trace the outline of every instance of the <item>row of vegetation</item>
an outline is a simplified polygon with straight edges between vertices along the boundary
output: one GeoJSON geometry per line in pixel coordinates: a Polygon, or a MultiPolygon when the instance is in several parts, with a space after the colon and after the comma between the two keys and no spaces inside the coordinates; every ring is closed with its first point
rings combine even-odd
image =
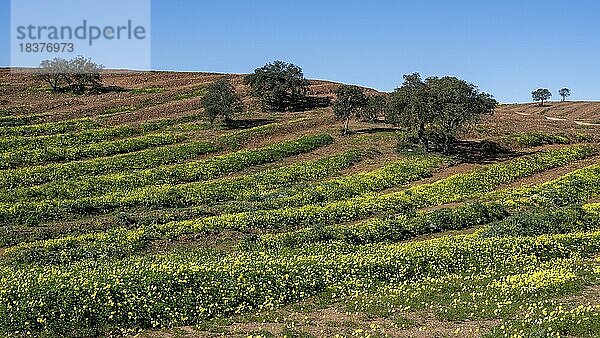
{"type": "MultiPolygon", "coordinates": [[[[381,195],[365,194],[354,198],[317,205],[311,205],[273,210],[262,210],[233,214],[226,214],[195,220],[176,222],[139,228],[134,230],[118,229],[107,232],[80,236],[72,236],[54,240],[22,244],[7,250],[6,255],[20,262],[41,263],[65,263],[87,258],[126,256],[142,249],[153,239],[168,237],[175,237],[191,233],[203,233],[227,230],[250,231],[261,229],[286,229],[319,225],[331,225],[368,218],[380,214],[410,214],[421,208],[446,204],[484,196],[499,186],[539,172],[584,158],[594,153],[592,148],[575,146],[557,150],[553,150],[503,163],[490,165],[474,172],[459,174],[428,184],[419,185],[400,191],[381,195]]],[[[583,170],[556,182],[550,182],[551,186],[534,187],[540,196],[551,194],[554,188],[564,192],[566,198],[588,196],[596,192],[594,186],[598,186],[598,165],[583,170]],[[583,182],[579,187],[576,182],[583,182]]],[[[5,209],[4,220],[9,221],[21,214],[20,221],[31,219],[32,213],[45,209],[40,205],[32,209],[25,206],[19,211],[19,204],[15,204],[13,209],[9,206],[5,209]]],[[[514,198],[499,199],[508,202],[514,198]]]]}
{"type": "Polygon", "coordinates": [[[264,235],[254,241],[245,242],[245,247],[263,249],[270,248],[298,247],[309,243],[324,242],[333,240],[356,244],[406,240],[420,235],[444,231],[465,229],[494,222],[479,235],[486,236],[535,236],[547,233],[557,234],[600,229],[600,213],[593,208],[585,209],[573,204],[577,204],[600,195],[600,189],[596,186],[600,181],[597,175],[600,171],[600,166],[595,165],[576,171],[555,180],[532,187],[513,190],[503,190],[484,197],[485,203],[477,202],[454,207],[448,207],[436,210],[402,213],[387,217],[380,217],[352,225],[321,225],[287,233],[264,235]],[[528,207],[539,211],[520,213],[509,217],[509,210],[523,210],[528,207]],[[520,196],[516,202],[514,195],[520,196]]]}
{"type": "Polygon", "coordinates": [[[115,138],[135,136],[140,132],[135,128],[127,126],[109,128],[101,128],[72,133],[49,135],[30,137],[16,136],[0,138],[0,152],[14,151],[18,149],[26,150],[27,149],[31,150],[49,147],[60,147],[79,146],[95,142],[109,141],[115,138]]]}
{"type": "Polygon", "coordinates": [[[20,126],[28,124],[38,123],[43,122],[44,118],[45,118],[51,115],[50,113],[30,114],[24,115],[13,115],[13,112],[0,110],[0,128],[7,127],[13,127],[20,126]]]}
{"type": "Polygon", "coordinates": [[[150,134],[137,137],[94,143],[77,145],[72,147],[56,146],[48,146],[36,149],[16,149],[6,152],[0,154],[0,169],[7,169],[53,162],[66,162],[88,158],[102,157],[125,153],[129,153],[159,146],[174,144],[186,140],[186,135],[170,133],[161,133],[159,134],[150,134]]]}
{"type": "MultiPolygon", "coordinates": [[[[130,191],[136,188],[159,184],[174,184],[209,180],[245,169],[252,166],[274,162],[295,155],[308,152],[330,144],[334,141],[329,135],[304,136],[298,139],[270,145],[260,148],[243,150],[203,160],[147,169],[124,174],[113,174],[92,177],[58,186],[65,193],[76,192],[81,196],[90,196],[130,191]]],[[[36,224],[42,220],[47,221],[63,218],[66,211],[86,213],[91,212],[94,207],[94,200],[81,198],[74,201],[61,199],[57,199],[38,202],[24,202],[0,204],[0,224],[36,224]]]]}
{"type": "Polygon", "coordinates": [[[96,129],[102,127],[96,122],[87,118],[75,119],[58,122],[52,122],[29,125],[24,125],[12,127],[0,127],[0,137],[28,137],[48,135],[67,133],[78,132],[92,129],[96,129]]]}
{"type": "MultiPolygon", "coordinates": [[[[88,262],[49,269],[2,267],[3,281],[0,294],[0,319],[3,331],[18,334],[89,336],[111,333],[127,334],[140,329],[188,325],[212,318],[271,309],[329,291],[340,296],[349,295],[385,283],[397,285],[409,282],[416,287],[420,281],[467,273],[475,278],[487,276],[495,271],[534,265],[538,268],[569,267],[559,262],[576,257],[587,257],[600,252],[600,233],[577,232],[565,235],[546,235],[538,237],[501,237],[483,238],[477,235],[464,235],[404,244],[360,246],[336,245],[307,245],[300,249],[275,253],[259,252],[237,252],[230,254],[217,254],[204,250],[98,262],[88,262]]],[[[498,284],[493,283],[486,288],[503,295],[524,290],[543,291],[545,285],[560,285],[573,279],[566,269],[554,275],[546,273],[534,278],[522,275],[498,284]]],[[[412,300],[416,293],[403,299],[412,300]]]]}
{"type": "MultiPolygon", "coordinates": [[[[62,185],[67,181],[76,180],[85,177],[105,175],[117,172],[121,173],[153,168],[159,166],[180,163],[202,155],[213,153],[224,150],[233,150],[238,148],[244,143],[254,138],[269,135],[287,126],[281,124],[270,124],[233,132],[220,136],[215,140],[197,141],[169,146],[152,148],[136,152],[107,157],[96,158],[87,160],[26,167],[0,171],[0,200],[6,201],[10,200],[10,195],[15,196],[39,197],[44,196],[51,198],[54,187],[62,185]],[[47,186],[31,187],[44,184],[47,186]]],[[[164,124],[160,121],[147,124],[149,129],[154,129],[164,124]]]]}

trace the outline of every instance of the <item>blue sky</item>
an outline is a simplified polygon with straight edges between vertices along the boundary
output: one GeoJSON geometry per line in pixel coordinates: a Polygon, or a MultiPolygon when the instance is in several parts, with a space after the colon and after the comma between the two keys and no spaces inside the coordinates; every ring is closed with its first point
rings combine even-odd
{"type": "MultiPolygon", "coordinates": [[[[451,75],[466,79],[494,95],[500,102],[524,102],[530,100],[530,92],[537,87],[550,88],[556,100],[558,89],[565,85],[572,89],[574,100],[600,100],[600,1],[555,1],[551,0],[513,1],[472,1],[468,0],[408,1],[303,0],[299,1],[271,0],[256,1],[242,0],[153,0],[152,5],[152,67],[156,69],[247,73],[269,61],[280,59],[301,65],[307,77],[357,84],[388,91],[401,84],[403,73],[419,72],[424,76],[451,75]]],[[[0,0],[0,65],[7,66],[10,62],[9,22],[10,0],[0,0]]]]}

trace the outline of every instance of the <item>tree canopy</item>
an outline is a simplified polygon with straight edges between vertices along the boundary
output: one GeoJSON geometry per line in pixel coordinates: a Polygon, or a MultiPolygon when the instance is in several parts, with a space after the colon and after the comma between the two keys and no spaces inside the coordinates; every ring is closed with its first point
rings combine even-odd
{"type": "Polygon", "coordinates": [[[386,122],[407,128],[414,132],[419,142],[427,151],[429,148],[429,141],[426,135],[426,126],[433,122],[433,115],[429,106],[429,97],[428,88],[418,72],[408,75],[404,75],[404,80],[403,85],[390,94],[386,114],[386,122]]]}
{"type": "Polygon", "coordinates": [[[359,87],[350,85],[341,85],[336,91],[336,99],[333,104],[333,109],[335,116],[339,119],[344,121],[343,133],[346,134],[349,132],[349,122],[351,117],[361,117],[368,101],[367,97],[359,87]]]}
{"type": "Polygon", "coordinates": [[[543,107],[544,102],[550,99],[552,95],[550,91],[548,89],[544,88],[539,88],[532,92],[532,97],[535,102],[540,101],[540,105],[542,105],[543,107]]]}
{"type": "Polygon", "coordinates": [[[378,94],[374,95],[368,95],[366,105],[361,113],[360,120],[367,122],[376,122],[385,112],[387,102],[385,94],[378,94]]]}
{"type": "Polygon", "coordinates": [[[459,132],[466,130],[479,120],[481,116],[492,113],[498,102],[489,94],[480,92],[476,86],[463,80],[453,77],[431,77],[426,80],[429,96],[429,105],[430,113],[433,117],[432,129],[442,140],[443,152],[448,152],[452,140],[457,136],[459,132]]]}
{"type": "Polygon", "coordinates": [[[92,60],[82,56],[78,56],[70,60],[61,58],[57,58],[50,60],[45,60],[41,62],[40,66],[36,71],[35,76],[50,85],[51,89],[56,92],[63,90],[65,86],[74,93],[80,94],[84,93],[86,89],[97,90],[102,86],[101,71],[104,66],[93,62],[92,60]]]}
{"type": "Polygon", "coordinates": [[[274,61],[273,63],[269,63],[262,67],[256,69],[253,73],[246,76],[245,81],[250,86],[251,94],[260,100],[265,109],[273,111],[284,111],[293,108],[297,102],[302,101],[308,90],[309,81],[305,79],[301,68],[293,64],[280,61],[274,61]]]}
{"type": "Polygon", "coordinates": [[[565,87],[559,90],[559,94],[562,98],[562,102],[565,102],[566,100],[570,95],[570,89],[565,87]]]}
{"type": "Polygon", "coordinates": [[[211,123],[214,123],[215,119],[220,116],[224,119],[225,123],[229,125],[233,119],[234,115],[242,111],[243,105],[241,100],[229,80],[225,79],[220,79],[208,85],[206,94],[202,97],[202,102],[204,109],[204,113],[211,123]]]}
{"type": "Polygon", "coordinates": [[[414,133],[419,143],[428,151],[432,142],[439,140],[444,152],[448,152],[452,141],[456,138],[459,132],[464,131],[478,121],[481,116],[492,113],[498,102],[489,94],[480,92],[476,86],[463,80],[453,77],[431,77],[423,81],[418,73],[405,75],[403,85],[390,94],[386,114],[386,122],[397,125],[404,126],[414,133]]]}

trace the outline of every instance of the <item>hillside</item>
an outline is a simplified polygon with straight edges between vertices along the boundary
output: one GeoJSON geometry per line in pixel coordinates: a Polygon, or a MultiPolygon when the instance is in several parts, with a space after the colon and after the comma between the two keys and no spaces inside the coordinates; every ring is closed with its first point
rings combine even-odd
{"type": "MultiPolygon", "coordinates": [[[[0,332],[3,336],[78,337],[102,336],[147,337],[441,337],[561,336],[592,337],[600,335],[600,151],[600,103],[591,102],[503,105],[463,136],[454,154],[422,154],[403,142],[402,130],[382,123],[351,122],[352,134],[343,136],[330,108],[284,113],[262,113],[248,94],[242,76],[201,73],[143,72],[105,73],[106,93],[82,95],[52,93],[26,74],[2,69],[0,75],[0,332]],[[226,75],[242,95],[246,108],[232,127],[204,122],[201,106],[204,85],[226,75]]],[[[311,80],[311,95],[332,97],[338,83],[311,80]]]]}
{"type": "MultiPolygon", "coordinates": [[[[40,82],[34,81],[27,72],[11,72],[7,69],[0,69],[0,83],[2,83],[2,109],[10,110],[16,113],[24,112],[28,114],[53,113],[68,113],[71,118],[90,116],[101,116],[108,124],[131,123],[138,123],[152,119],[164,117],[174,117],[197,113],[200,106],[194,97],[200,97],[196,91],[223,75],[207,73],[159,72],[139,72],[127,71],[116,73],[106,73],[103,78],[105,86],[113,90],[101,95],[85,96],[76,96],[70,95],[56,96],[48,95],[47,90],[40,82]],[[117,111],[116,107],[137,107],[135,114],[128,114],[117,111]]],[[[337,84],[329,82],[313,80],[310,89],[314,96],[332,96],[337,84]]],[[[243,95],[247,95],[247,90],[243,83],[243,75],[225,75],[243,95]]],[[[52,116],[48,120],[59,120],[61,116],[52,116]]]]}
{"type": "Polygon", "coordinates": [[[537,103],[529,104],[525,104],[503,105],[499,110],[500,112],[515,113],[524,116],[532,116],[543,117],[548,120],[558,121],[563,120],[570,122],[577,121],[585,123],[597,123],[600,112],[600,102],[550,102],[541,107],[537,103]]]}

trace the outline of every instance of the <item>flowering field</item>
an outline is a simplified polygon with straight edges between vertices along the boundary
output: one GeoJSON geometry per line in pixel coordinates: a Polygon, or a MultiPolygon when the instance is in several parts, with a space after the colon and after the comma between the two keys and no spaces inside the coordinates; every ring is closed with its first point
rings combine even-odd
{"type": "MultiPolygon", "coordinates": [[[[401,151],[397,147],[402,131],[361,122],[354,133],[343,137],[327,109],[295,114],[249,116],[247,123],[231,128],[205,123],[196,115],[151,118],[132,124],[126,119],[136,113],[136,106],[114,107],[72,116],[42,112],[2,114],[0,125],[0,336],[12,337],[404,337],[600,337],[600,160],[597,139],[589,135],[545,132],[496,133],[485,140],[503,146],[504,151],[465,156],[401,151]]],[[[138,90],[131,98],[156,97],[158,108],[171,103],[169,90],[138,90]]],[[[180,105],[195,98],[177,98],[180,105]]]]}

